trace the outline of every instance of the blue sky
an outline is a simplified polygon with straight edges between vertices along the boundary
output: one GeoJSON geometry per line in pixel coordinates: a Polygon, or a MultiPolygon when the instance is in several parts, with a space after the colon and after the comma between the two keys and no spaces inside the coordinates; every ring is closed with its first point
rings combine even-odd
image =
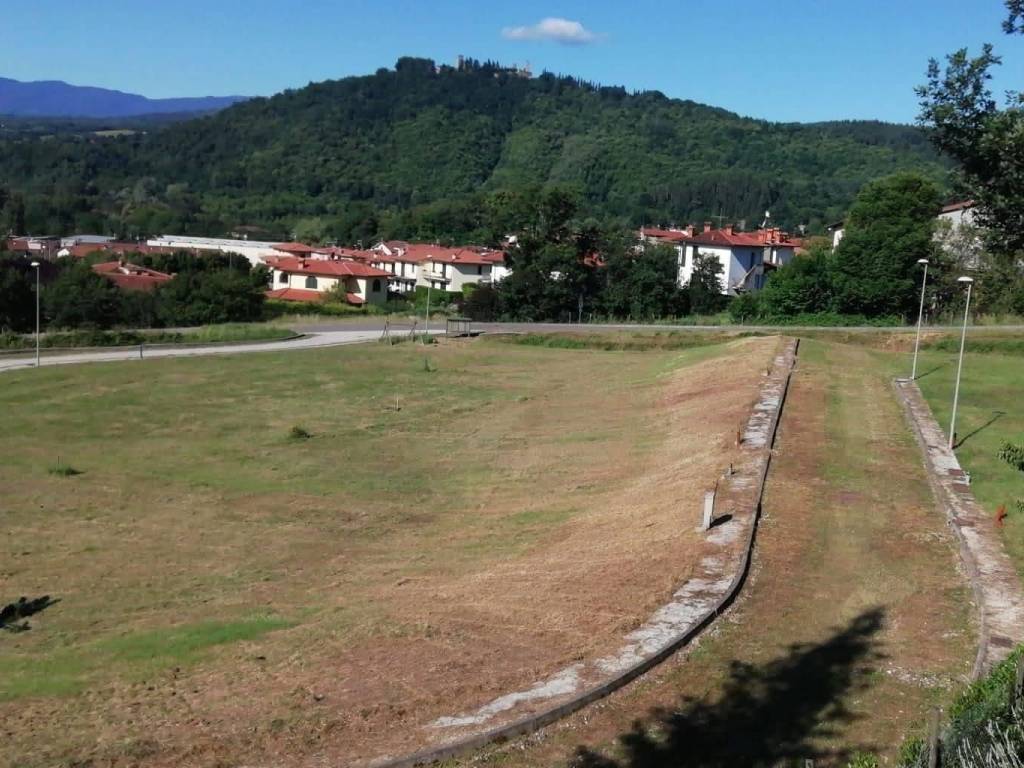
{"type": "Polygon", "coordinates": [[[695,0],[613,2],[565,0],[521,0],[517,4],[471,0],[229,0],[36,0],[4,3],[4,40],[0,53],[0,75],[23,80],[57,79],[160,97],[233,94],[264,95],[319,80],[369,73],[408,54],[452,63],[458,54],[521,64],[631,89],[653,89],[774,121],[860,118],[911,121],[918,110],[912,88],[923,80],[927,59],[967,46],[975,50],[991,40],[1005,59],[993,86],[998,91],[1024,86],[1024,37],[1006,37],[998,27],[1004,13],[1001,0],[695,0]],[[559,24],[537,25],[551,17],[580,25],[559,24]]]}

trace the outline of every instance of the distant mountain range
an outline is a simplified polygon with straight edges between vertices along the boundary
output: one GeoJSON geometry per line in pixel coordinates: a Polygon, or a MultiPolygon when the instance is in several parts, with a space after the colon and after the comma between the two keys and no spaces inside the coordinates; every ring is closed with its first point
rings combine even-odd
{"type": "Polygon", "coordinates": [[[70,117],[115,118],[174,113],[200,113],[217,111],[248,98],[243,96],[216,96],[152,99],[140,95],[96,87],[72,85],[62,81],[46,81],[24,82],[0,77],[0,115],[31,117],[70,117]]]}

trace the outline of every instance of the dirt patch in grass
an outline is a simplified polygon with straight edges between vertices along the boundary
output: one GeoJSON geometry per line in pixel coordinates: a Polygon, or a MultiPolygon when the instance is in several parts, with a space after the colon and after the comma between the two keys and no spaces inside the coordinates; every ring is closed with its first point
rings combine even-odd
{"type": "Polygon", "coordinates": [[[809,758],[822,765],[842,765],[858,751],[891,758],[906,734],[914,730],[930,705],[938,704],[966,680],[975,651],[969,593],[959,572],[954,543],[933,503],[916,448],[891,395],[885,371],[866,349],[805,342],[782,419],[777,454],[770,471],[752,578],[737,606],[697,645],[620,692],[531,739],[475,757],[473,764],[511,766],[584,766],[588,768],[652,768],[795,764],[809,758]]]}
{"type": "Polygon", "coordinates": [[[213,360],[154,361],[143,380],[135,367],[116,365],[13,374],[5,380],[4,411],[19,414],[0,457],[11,535],[26,544],[0,573],[3,589],[58,593],[63,601],[0,647],[0,685],[0,712],[12,753],[26,766],[85,760],[114,765],[205,765],[217,762],[275,764],[338,763],[411,748],[417,725],[481,702],[587,655],[609,650],[689,576],[701,492],[728,462],[735,431],[748,412],[777,340],[751,338],[726,347],[636,353],[538,349],[495,344],[444,345],[429,351],[433,372],[423,372],[423,351],[406,346],[348,348],[213,360]],[[85,473],[70,483],[35,466],[57,444],[85,473]],[[299,441],[287,436],[297,423],[312,436],[299,441]],[[59,681],[57,689],[41,690],[40,680],[59,681]]]}

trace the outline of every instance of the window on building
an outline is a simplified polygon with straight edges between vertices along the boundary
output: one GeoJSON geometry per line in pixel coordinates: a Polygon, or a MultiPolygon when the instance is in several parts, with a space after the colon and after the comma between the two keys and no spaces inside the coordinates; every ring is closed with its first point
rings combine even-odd
{"type": "Polygon", "coordinates": [[[381,283],[379,279],[375,279],[373,282],[372,289],[373,292],[380,292],[381,288],[381,283]]]}
{"type": "Polygon", "coordinates": [[[318,285],[317,277],[313,276],[307,276],[305,282],[305,287],[308,289],[317,289],[318,285]]]}
{"type": "Polygon", "coordinates": [[[477,265],[477,275],[482,275],[483,273],[483,266],[481,265],[477,265]]]}
{"type": "Polygon", "coordinates": [[[287,283],[288,281],[288,274],[284,272],[280,272],[279,275],[278,282],[281,283],[287,283]]]}

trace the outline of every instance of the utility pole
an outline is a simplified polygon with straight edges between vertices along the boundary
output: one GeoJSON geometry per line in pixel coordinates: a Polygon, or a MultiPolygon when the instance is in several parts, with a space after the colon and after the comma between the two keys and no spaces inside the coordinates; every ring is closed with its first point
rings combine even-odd
{"type": "Polygon", "coordinates": [[[431,299],[432,281],[428,279],[428,296],[426,306],[425,331],[424,342],[426,344],[429,338],[430,330],[430,307],[431,299]]]}
{"type": "Polygon", "coordinates": [[[949,435],[949,441],[948,446],[951,451],[955,446],[955,431],[958,402],[966,335],[968,317],[973,279],[969,277],[963,276],[957,279],[959,283],[967,285],[967,293],[960,349],[952,413],[949,435]]]}
{"type": "Polygon", "coordinates": [[[40,368],[40,267],[41,265],[39,261],[32,261],[31,266],[35,268],[36,274],[36,318],[35,341],[36,352],[35,357],[35,366],[40,368]]]}
{"type": "Polygon", "coordinates": [[[925,294],[929,262],[925,257],[917,261],[918,264],[922,264],[924,268],[920,298],[919,313],[917,324],[917,329],[913,360],[911,381],[916,380],[916,374],[918,359],[919,346],[920,342],[925,294]]]}

